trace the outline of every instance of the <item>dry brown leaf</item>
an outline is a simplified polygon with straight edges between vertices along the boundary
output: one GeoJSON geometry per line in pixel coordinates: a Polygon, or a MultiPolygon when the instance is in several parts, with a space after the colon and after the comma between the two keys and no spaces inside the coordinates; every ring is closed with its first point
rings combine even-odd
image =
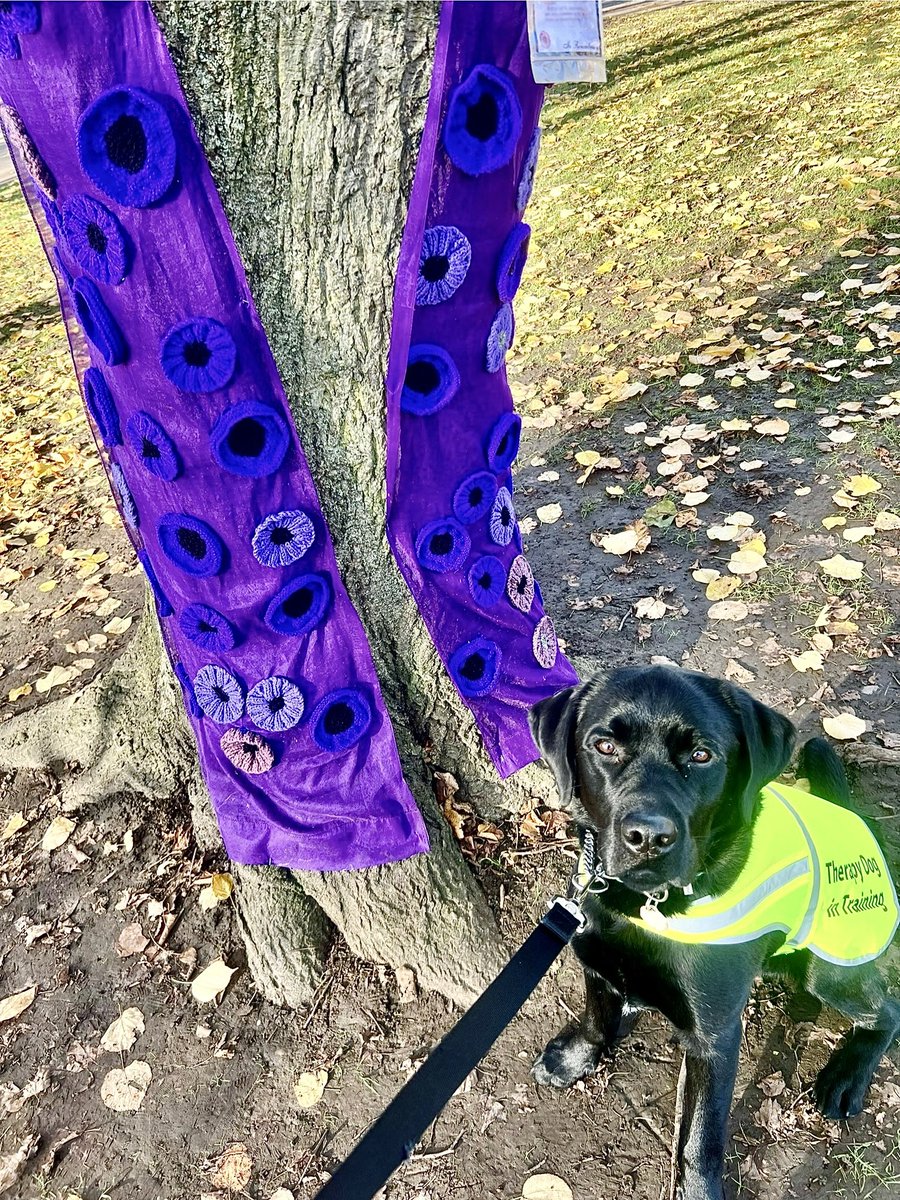
{"type": "Polygon", "coordinates": [[[543,1173],[531,1176],[524,1182],[522,1190],[522,1200],[573,1200],[573,1192],[569,1185],[562,1179],[556,1175],[543,1173]]]}
{"type": "Polygon", "coordinates": [[[207,1003],[216,999],[224,992],[237,969],[228,967],[222,958],[218,958],[210,963],[193,981],[191,985],[191,992],[194,999],[199,1003],[207,1003]]]}
{"type": "Polygon", "coordinates": [[[817,564],[826,575],[844,580],[853,581],[860,579],[863,573],[863,563],[847,558],[839,553],[828,559],[819,561],[817,564]]]}
{"type": "Polygon", "coordinates": [[[795,669],[800,673],[804,673],[808,671],[819,671],[823,669],[824,665],[824,660],[822,654],[817,650],[809,650],[797,655],[790,655],[790,660],[795,669]]]}
{"type": "Polygon", "coordinates": [[[823,728],[828,735],[837,740],[856,740],[866,731],[866,723],[851,712],[846,712],[834,716],[824,717],[822,721],[823,728]]]}
{"type": "Polygon", "coordinates": [[[725,672],[724,673],[726,678],[742,684],[748,684],[753,681],[755,677],[753,672],[747,669],[734,659],[729,659],[726,664],[725,672]]]}
{"type": "Polygon", "coordinates": [[[874,516],[873,525],[878,532],[890,532],[900,529],[900,515],[888,510],[882,510],[874,516]]]}
{"type": "Polygon", "coordinates": [[[53,818],[42,837],[41,849],[48,853],[60,847],[67,841],[75,827],[76,822],[62,815],[53,818]]]}
{"type": "Polygon", "coordinates": [[[28,1160],[36,1153],[40,1142],[39,1135],[29,1134],[19,1145],[16,1150],[8,1154],[0,1154],[0,1194],[7,1192],[19,1181],[23,1169],[28,1160]]]}
{"type": "Polygon", "coordinates": [[[754,432],[764,436],[786,436],[790,431],[790,423],[782,418],[772,418],[762,422],[754,427],[754,432]]]}
{"type": "Polygon", "coordinates": [[[37,989],[36,984],[29,987],[0,1000],[0,1023],[15,1019],[30,1007],[36,997],[37,989]]]}
{"type": "Polygon", "coordinates": [[[28,825],[23,813],[20,811],[13,814],[9,817],[0,834],[0,843],[7,841],[28,825]]]}
{"type": "Polygon", "coordinates": [[[234,1192],[245,1191],[251,1179],[253,1163],[245,1143],[234,1143],[227,1146],[217,1161],[215,1170],[211,1177],[210,1182],[214,1187],[234,1192]]]}
{"type": "Polygon", "coordinates": [[[140,1108],[152,1079],[152,1073],[149,1064],[140,1060],[134,1060],[124,1068],[115,1068],[108,1072],[101,1085],[100,1093],[103,1104],[108,1108],[117,1112],[135,1112],[140,1108]]]}
{"type": "Polygon", "coordinates": [[[122,1012],[121,1016],[111,1023],[101,1038],[100,1045],[103,1050],[110,1052],[123,1052],[131,1049],[140,1034],[144,1033],[145,1027],[143,1013],[137,1007],[129,1007],[122,1012]]]}
{"type": "Polygon", "coordinates": [[[708,611],[709,619],[716,620],[732,621],[736,622],[744,620],[749,614],[749,607],[744,601],[724,600],[712,605],[708,611]]]}
{"type": "Polygon", "coordinates": [[[126,958],[143,952],[149,944],[149,940],[143,933],[141,926],[137,921],[128,924],[122,929],[117,942],[117,952],[120,957],[126,958]]]}
{"type": "Polygon", "coordinates": [[[327,1070],[319,1070],[314,1072],[304,1072],[300,1074],[294,1086],[294,1094],[297,1104],[302,1108],[311,1108],[321,1100],[329,1078],[327,1070]]]}
{"type": "Polygon", "coordinates": [[[650,597],[645,597],[638,600],[635,604],[635,614],[639,619],[654,620],[658,620],[665,616],[667,609],[666,604],[661,599],[650,597]]]}

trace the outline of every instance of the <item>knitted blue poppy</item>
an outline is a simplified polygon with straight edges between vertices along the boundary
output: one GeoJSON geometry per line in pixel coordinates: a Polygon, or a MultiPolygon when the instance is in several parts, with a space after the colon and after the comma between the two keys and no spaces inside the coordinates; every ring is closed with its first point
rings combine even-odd
{"type": "Polygon", "coordinates": [[[128,348],[121,330],[106,306],[95,283],[85,275],[73,281],[71,293],[78,318],[84,332],[108,365],[119,365],[127,360],[128,348]]]}
{"type": "Polygon", "coordinates": [[[505,303],[498,311],[493,320],[487,341],[486,352],[486,369],[493,374],[498,371],[504,363],[506,354],[513,341],[514,331],[514,317],[512,308],[509,303],[505,303]]]}
{"type": "Polygon", "coordinates": [[[271,474],[280,468],[290,443],[290,432],[282,414],[270,406],[256,400],[248,399],[235,404],[224,412],[215,423],[210,434],[213,457],[222,468],[236,475],[257,478],[271,474]]]}
{"type": "Polygon", "coordinates": [[[84,372],[83,383],[85,400],[88,411],[99,431],[102,440],[106,446],[114,446],[121,443],[121,434],[119,418],[110,390],[99,368],[90,367],[84,372]]]}
{"type": "Polygon", "coordinates": [[[495,686],[499,675],[501,663],[501,652],[499,646],[491,640],[483,637],[478,637],[463,644],[452,653],[449,660],[450,673],[461,693],[466,697],[475,698],[488,694],[495,686]]]}
{"type": "Polygon", "coordinates": [[[415,545],[416,555],[421,566],[427,570],[441,573],[455,570],[461,567],[469,554],[471,546],[469,535],[460,523],[451,517],[430,522],[417,533],[415,545]]]}
{"type": "Polygon", "coordinates": [[[489,511],[497,493],[498,485],[493,475],[486,471],[477,471],[464,479],[456,488],[452,500],[454,514],[459,521],[466,525],[475,522],[489,511]]]}
{"type": "Polygon", "coordinates": [[[522,129],[522,110],[512,78],[505,72],[489,63],[474,66],[464,81],[455,88],[450,95],[443,133],[444,146],[453,164],[467,175],[478,176],[501,168],[511,160],[522,129]]]}
{"type": "MultiPolygon", "coordinates": [[[[8,105],[0,105],[0,112],[8,139],[20,156],[25,167],[38,187],[38,193],[41,199],[55,200],[57,195],[57,185],[54,175],[39,152],[22,119],[17,110],[8,105]]],[[[2,22],[2,6],[0,6],[0,22],[2,22]]],[[[2,26],[0,26],[0,38],[2,38],[2,26]]],[[[7,8],[16,6],[7,4],[7,8]]]]}
{"type": "Polygon", "coordinates": [[[207,651],[224,653],[233,649],[236,643],[235,630],[229,621],[217,610],[205,604],[195,603],[184,609],[179,618],[179,624],[182,631],[189,640],[199,647],[207,651]]]}
{"type": "Polygon", "coordinates": [[[552,620],[549,616],[544,616],[537,624],[533,632],[532,643],[533,652],[535,659],[542,668],[549,670],[555,665],[558,652],[558,642],[552,620]]]}
{"type": "Polygon", "coordinates": [[[518,186],[516,206],[520,215],[524,213],[532,195],[538,160],[541,138],[541,128],[536,128],[532,136],[524,161],[518,186]]]}
{"type": "Polygon", "coordinates": [[[304,700],[301,690],[293,681],[280,676],[272,676],[261,681],[252,687],[247,696],[246,707],[248,717],[260,728],[270,732],[279,732],[295,727],[302,718],[304,710],[304,700]]]}
{"type": "Polygon", "coordinates": [[[464,282],[471,260],[471,246],[464,234],[454,226],[435,226],[425,231],[420,255],[419,270],[416,285],[416,305],[434,305],[449,299],[464,282]]]}
{"type": "Polygon", "coordinates": [[[453,399],[460,385],[459,373],[451,356],[438,345],[420,344],[410,348],[407,369],[400,400],[401,410],[411,414],[421,416],[431,415],[441,409],[453,399]]]}
{"type": "Polygon", "coordinates": [[[182,688],[188,710],[191,716],[199,720],[205,715],[197,700],[191,679],[186,669],[182,663],[177,663],[174,668],[174,672],[182,688]]]}
{"type": "Polygon", "coordinates": [[[317,745],[323,750],[330,752],[344,751],[354,745],[366,734],[372,723],[372,713],[371,704],[366,694],[358,689],[347,688],[334,691],[322,698],[314,708],[311,717],[312,735],[317,745]]]}
{"type": "Polygon", "coordinates": [[[522,612],[529,612],[534,601],[535,589],[534,578],[531,568],[524,555],[517,555],[511,563],[506,583],[506,589],[507,595],[512,604],[522,612]]]}
{"type": "Polygon", "coordinates": [[[214,664],[208,664],[200,669],[195,676],[193,683],[196,699],[204,713],[217,723],[228,724],[240,720],[244,712],[245,695],[243,686],[236,676],[224,668],[214,664]]]}
{"type": "Polygon", "coordinates": [[[72,255],[82,268],[98,282],[115,285],[121,283],[130,270],[130,247],[119,221],[104,205],[86,195],[74,195],[62,205],[62,228],[66,243],[72,255]]]}
{"type": "Polygon", "coordinates": [[[498,262],[496,282],[498,296],[503,303],[512,301],[519,287],[527,257],[531,229],[525,222],[519,222],[508,235],[501,250],[498,262]]]}
{"type": "Polygon", "coordinates": [[[491,538],[497,544],[503,546],[507,545],[512,541],[516,527],[516,516],[511,494],[506,487],[501,487],[498,491],[491,509],[489,524],[491,538]]]}
{"type": "Polygon", "coordinates": [[[150,473],[166,482],[173,482],[180,475],[181,463],[175,444],[160,424],[147,413],[138,411],[129,418],[126,427],[126,433],[130,446],[144,468],[150,473]]]}
{"type": "Polygon", "coordinates": [[[315,529],[312,521],[306,513],[298,509],[278,512],[269,515],[257,526],[252,539],[252,549],[255,557],[262,565],[274,568],[285,567],[297,561],[309,551],[315,540],[315,529]]]}
{"type": "Polygon", "coordinates": [[[163,591],[146,551],[142,550],[137,552],[137,557],[143,567],[152,591],[159,617],[164,618],[171,616],[173,611],[168,599],[163,591]]]}
{"type": "Polygon", "coordinates": [[[201,577],[216,575],[223,569],[226,553],[224,544],[216,532],[202,520],[182,513],[167,513],[160,517],[157,523],[157,534],[160,545],[167,558],[183,571],[191,575],[201,577]]]}
{"type": "Polygon", "coordinates": [[[500,559],[490,555],[485,555],[478,558],[469,569],[467,578],[470,594],[477,605],[482,608],[492,608],[503,596],[506,584],[506,570],[500,559]]]}
{"type": "Polygon", "coordinates": [[[110,467],[110,472],[121,510],[127,524],[136,529],[139,525],[139,514],[122,468],[114,462],[110,467]]]}
{"type": "Polygon", "coordinates": [[[79,156],[83,170],[98,188],[117,203],[130,207],[145,207],[162,199],[174,183],[177,165],[176,139],[168,114],[160,102],[143,89],[134,87],[113,89],[104,93],[91,103],[80,117],[77,136],[79,156]]]}
{"type": "Polygon", "coordinates": [[[19,59],[21,52],[18,36],[22,34],[30,34],[38,31],[40,24],[40,15],[38,3],[18,2],[12,1],[0,4],[0,57],[19,59]]]}
{"type": "Polygon", "coordinates": [[[267,606],[264,617],[265,623],[274,631],[285,636],[297,636],[311,632],[326,616],[333,598],[332,588],[328,576],[321,574],[308,574],[296,578],[280,589],[267,606]]]}
{"type": "Polygon", "coordinates": [[[171,328],[165,336],[161,350],[161,364],[167,380],[182,391],[205,393],[225,387],[233,376],[236,364],[236,346],[229,331],[219,322],[212,318],[202,317],[185,321],[171,328]]]}
{"type": "Polygon", "coordinates": [[[493,471],[500,472],[507,470],[516,458],[519,448],[521,433],[521,418],[515,412],[509,412],[502,415],[495,424],[489,437],[486,455],[489,466],[493,471]]]}

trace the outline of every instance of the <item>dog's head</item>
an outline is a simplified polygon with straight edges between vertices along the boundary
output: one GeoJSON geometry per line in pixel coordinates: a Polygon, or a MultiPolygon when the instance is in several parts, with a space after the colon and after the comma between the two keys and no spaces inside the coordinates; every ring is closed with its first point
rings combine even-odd
{"type": "Polygon", "coordinates": [[[539,703],[531,712],[532,733],[557,782],[561,800],[581,824],[596,831],[598,856],[605,873],[641,893],[690,884],[700,872],[710,868],[752,818],[759,790],[782,772],[790,759],[796,730],[790,721],[731,684],[697,673],[658,666],[619,669],[539,703]]]}

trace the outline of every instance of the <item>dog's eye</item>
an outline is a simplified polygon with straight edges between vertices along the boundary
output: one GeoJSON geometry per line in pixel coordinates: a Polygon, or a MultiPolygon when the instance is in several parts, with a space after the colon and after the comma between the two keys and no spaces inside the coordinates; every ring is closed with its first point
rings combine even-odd
{"type": "Polygon", "coordinates": [[[693,751],[691,755],[691,762],[702,764],[708,763],[711,759],[712,756],[709,750],[702,748],[698,748],[693,751]]]}
{"type": "Polygon", "coordinates": [[[602,738],[595,743],[595,747],[600,754],[607,756],[614,755],[617,751],[616,743],[610,739],[602,738]]]}

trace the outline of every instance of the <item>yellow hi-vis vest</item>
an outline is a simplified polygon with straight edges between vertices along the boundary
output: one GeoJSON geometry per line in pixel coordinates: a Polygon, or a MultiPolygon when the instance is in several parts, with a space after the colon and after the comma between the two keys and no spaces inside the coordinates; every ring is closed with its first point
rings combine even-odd
{"type": "Polygon", "coordinates": [[[629,918],[636,925],[655,935],[690,944],[734,944],[754,940],[771,931],[784,931],[787,939],[775,954],[785,954],[804,949],[829,962],[850,966],[877,959],[889,946],[900,921],[900,907],[882,850],[867,825],[857,814],[801,790],[778,783],[762,790],[748,859],[736,881],[721,895],[696,898],[682,914],[666,917],[656,911],[651,925],[642,917],[629,918]]]}

